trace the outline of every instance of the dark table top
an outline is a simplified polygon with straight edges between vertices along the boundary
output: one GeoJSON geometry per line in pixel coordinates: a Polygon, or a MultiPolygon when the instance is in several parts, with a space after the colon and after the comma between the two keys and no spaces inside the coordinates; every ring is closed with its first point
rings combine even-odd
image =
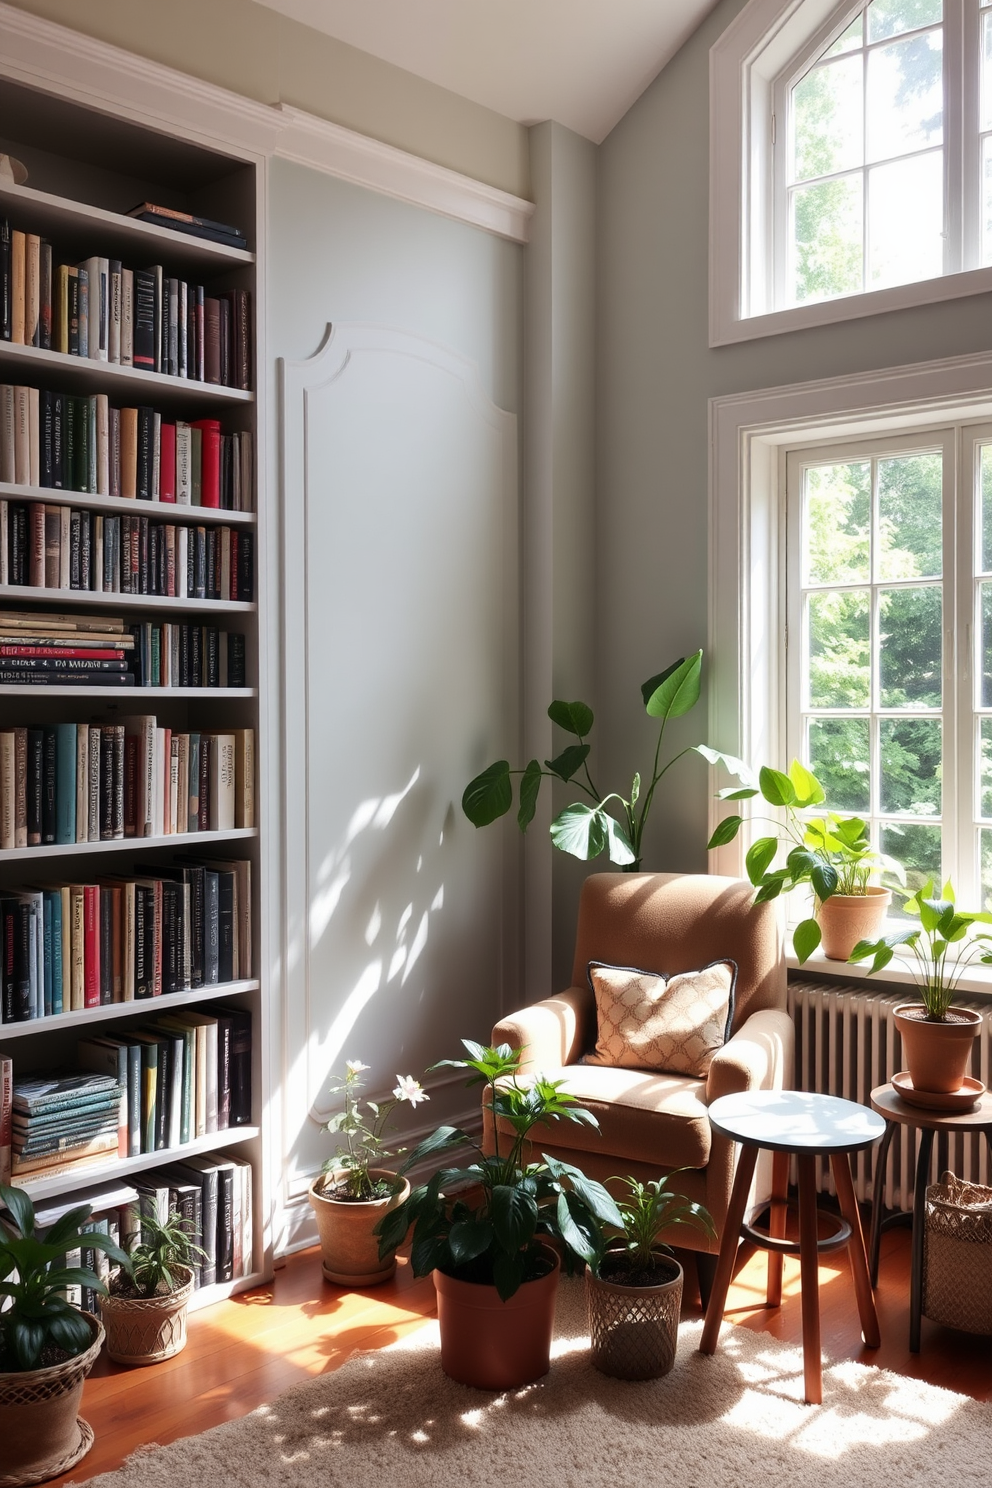
{"type": "Polygon", "coordinates": [[[979,1130],[992,1128],[992,1094],[985,1092],[972,1110],[960,1112],[935,1110],[917,1106],[904,1100],[890,1082],[872,1089],[870,1097],[873,1109],[889,1121],[922,1129],[950,1132],[958,1130],[979,1130]]]}
{"type": "Polygon", "coordinates": [[[834,1096],[803,1092],[762,1090],[719,1097],[709,1108],[710,1122],[715,1129],[739,1142],[767,1149],[799,1153],[829,1154],[856,1151],[872,1145],[885,1133],[884,1119],[865,1106],[834,1096]]]}

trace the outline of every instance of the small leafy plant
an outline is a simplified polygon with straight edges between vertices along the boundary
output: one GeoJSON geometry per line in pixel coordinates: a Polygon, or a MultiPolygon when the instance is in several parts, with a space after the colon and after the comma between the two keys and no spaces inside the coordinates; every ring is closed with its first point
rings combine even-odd
{"type": "Polygon", "coordinates": [[[904,910],[919,920],[919,924],[870,941],[859,941],[849,959],[853,963],[872,957],[871,975],[889,965],[899,947],[906,946],[912,953],[912,960],[899,956],[913,973],[929,1021],[944,1022],[960,979],[969,966],[977,961],[986,965],[992,964],[992,936],[986,932],[970,934],[975,924],[992,924],[992,913],[985,911],[965,911],[957,909],[952,883],[946,882],[939,897],[935,895],[933,879],[929,880],[905,902],[904,910]]]}
{"type": "MultiPolygon", "coordinates": [[[[820,905],[835,894],[865,896],[872,872],[882,868],[904,882],[905,874],[899,862],[872,850],[868,824],[862,818],[829,812],[818,818],[801,814],[825,801],[825,791],[815,775],[794,758],[787,774],[767,766],[761,768],[756,781],[742,762],[720,755],[725,766],[742,780],[742,785],[719,791],[720,800],[741,801],[760,797],[771,806],[784,809],[786,818],[756,818],[772,822],[777,831],[754,840],[746,855],[746,872],[756,889],[755,902],[767,902],[802,885],[809,885],[820,905]],[[782,848],[786,851],[785,864],[773,867],[782,848]]],[[[793,931],[793,943],[797,958],[802,965],[820,944],[821,932],[815,914],[802,920],[793,931]]],[[[746,818],[735,813],[719,823],[708,844],[709,850],[734,841],[746,818]]]]}
{"type": "Polygon", "coordinates": [[[621,1213],[605,1188],[574,1167],[543,1153],[541,1162],[524,1162],[524,1146],[534,1125],[561,1120],[599,1127],[594,1117],[561,1088],[564,1083],[539,1076],[522,1082],[518,1077],[521,1051],[506,1045],[488,1048],[464,1039],[467,1058],[441,1061],[436,1067],[468,1070],[467,1086],[487,1085],[487,1102],[493,1116],[494,1152],[487,1156],[465,1131],[442,1125],[407,1157],[401,1173],[420,1161],[464,1145],[474,1149],[475,1159],[464,1167],[441,1169],[376,1226],[382,1257],[399,1246],[413,1223],[411,1261],[414,1274],[421,1277],[434,1269],[470,1282],[494,1285],[504,1302],[523,1284],[548,1270],[541,1237],[560,1239],[570,1252],[591,1264],[602,1245],[602,1224],[622,1227],[621,1213]],[[474,1205],[443,1190],[470,1185],[482,1192],[474,1205]],[[508,1145],[498,1129],[500,1120],[509,1124],[514,1134],[508,1145]]]}
{"type": "Polygon", "coordinates": [[[28,1372],[85,1352],[94,1337],[85,1315],[65,1298],[66,1288],[77,1285],[93,1288],[98,1294],[106,1294],[107,1287],[91,1268],[66,1266],[66,1253],[84,1246],[102,1249],[112,1261],[128,1268],[130,1259],[106,1233],[81,1231],[93,1212],[89,1206],[75,1207],[42,1231],[36,1230],[34,1205],[21,1188],[0,1185],[0,1199],[9,1214],[0,1216],[0,1296],[9,1300],[0,1317],[0,1372],[28,1372]]]}
{"type": "Polygon", "coordinates": [[[535,757],[522,769],[512,770],[507,760],[496,761],[468,784],[461,799],[464,813],[477,828],[489,824],[509,812],[513,804],[512,776],[520,775],[517,821],[523,833],[533,818],[544,777],[570,783],[588,799],[569,805],[553,819],[549,833],[555,848],[587,862],[607,851],[611,862],[626,870],[636,871],[641,864],[643,835],[658,784],[674,763],[692,750],[688,748],[661,765],[662,744],[667,723],[689,712],[700,696],[702,650],[678,661],[643,684],[641,690],[646,713],[660,722],[650,781],[645,791],[640,773],[634,775],[628,799],[616,792],[603,794],[593,780],[587,765],[591,747],[587,739],[594,725],[594,712],[585,702],[554,700],[547,711],[551,721],[578,742],[568,744],[555,758],[540,763],[535,757]]]}
{"type": "Polygon", "coordinates": [[[645,1183],[627,1176],[612,1180],[626,1185],[628,1196],[619,1198],[616,1203],[622,1220],[622,1237],[608,1240],[597,1252],[590,1264],[593,1274],[598,1277],[607,1275],[612,1279],[622,1278],[627,1285],[651,1285],[656,1283],[658,1267],[664,1265],[659,1253],[673,1255],[671,1247],[657,1238],[663,1230],[677,1223],[695,1226],[710,1238],[717,1237],[713,1220],[706,1208],[668,1187],[682,1168],[657,1179],[645,1183]]]}
{"type": "Polygon", "coordinates": [[[207,1254],[192,1239],[189,1223],[173,1210],[164,1224],[150,1215],[142,1215],[140,1235],[130,1249],[130,1266],[119,1271],[111,1283],[111,1291],[118,1295],[147,1298],[169,1294],[179,1289],[184,1280],[176,1272],[177,1266],[190,1267],[198,1256],[207,1254]]]}
{"type": "Polygon", "coordinates": [[[397,1106],[406,1102],[414,1107],[429,1098],[419,1083],[410,1076],[398,1076],[392,1100],[380,1104],[366,1099],[363,1104],[359,1097],[365,1083],[361,1077],[369,1067],[357,1059],[346,1062],[344,1076],[332,1077],[329,1090],[332,1095],[344,1094],[344,1108],[329,1119],[324,1128],[327,1132],[340,1138],[336,1153],[324,1162],[321,1172],[341,1175],[332,1189],[325,1184],[325,1193],[336,1199],[359,1202],[389,1197],[401,1187],[397,1179],[372,1178],[370,1169],[390,1160],[406,1149],[386,1150],[385,1135],[390,1119],[397,1106]]]}

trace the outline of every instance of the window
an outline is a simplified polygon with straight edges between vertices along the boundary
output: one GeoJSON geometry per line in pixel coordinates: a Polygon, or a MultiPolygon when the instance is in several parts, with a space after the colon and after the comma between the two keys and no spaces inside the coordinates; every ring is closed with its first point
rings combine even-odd
{"type": "Polygon", "coordinates": [[[992,0],[750,0],[711,51],[711,345],[992,289],[992,0]]]}
{"type": "Polygon", "coordinates": [[[828,807],[868,819],[875,848],[903,862],[911,885],[952,877],[963,901],[972,905],[992,894],[992,427],[963,425],[890,438],[791,450],[786,458],[787,514],[786,600],[787,626],[786,700],[788,752],[802,758],[824,783],[828,807]]]}

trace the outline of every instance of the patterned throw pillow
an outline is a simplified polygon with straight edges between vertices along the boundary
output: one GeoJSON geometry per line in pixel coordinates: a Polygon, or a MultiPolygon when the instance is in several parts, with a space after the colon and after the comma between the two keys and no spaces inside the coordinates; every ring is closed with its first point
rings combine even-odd
{"type": "Polygon", "coordinates": [[[588,968],[589,983],[596,999],[598,1034],[595,1052],[585,1058],[587,1063],[668,1072],[704,1078],[715,1051],[728,1040],[732,1026],[737,964],[725,958],[696,971],[667,975],[590,961],[588,968]]]}

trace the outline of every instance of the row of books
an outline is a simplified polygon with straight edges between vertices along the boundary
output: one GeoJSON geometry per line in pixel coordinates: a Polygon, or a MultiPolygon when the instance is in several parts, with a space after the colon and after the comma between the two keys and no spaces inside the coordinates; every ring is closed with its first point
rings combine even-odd
{"type": "Polygon", "coordinates": [[[112,406],[106,393],[79,396],[21,385],[0,384],[0,481],[91,494],[242,511],[254,510],[254,450],[252,433],[245,431],[224,432],[218,419],[206,418],[190,422],[165,418],[151,406],[112,406]]]}
{"type": "Polygon", "coordinates": [[[248,860],[199,859],[190,856],[170,865],[139,865],[138,876],[103,876],[96,881],[32,886],[0,893],[0,1023],[16,1023],[225,984],[252,976],[251,870],[248,860]]]}
{"type": "Polygon", "coordinates": [[[254,826],[254,730],[242,728],[225,733],[185,732],[158,725],[155,715],[132,715],[104,725],[71,722],[0,729],[0,849],[220,831],[254,826]]]}
{"type": "Polygon", "coordinates": [[[0,683],[20,685],[71,684],[100,686],[213,687],[244,687],[246,683],[245,635],[202,625],[142,622],[125,627],[121,617],[84,617],[52,612],[0,612],[0,683]]]}
{"type": "Polygon", "coordinates": [[[254,533],[240,528],[176,524],[138,514],[110,515],[97,511],[40,502],[12,502],[0,498],[0,585],[167,597],[250,602],[254,599],[254,533]]]}
{"type": "Polygon", "coordinates": [[[213,297],[203,287],[168,275],[160,264],[133,270],[116,259],[93,255],[74,265],[57,261],[48,240],[12,227],[7,218],[0,219],[0,338],[11,342],[218,385],[250,390],[252,353],[251,296],[246,290],[231,290],[213,297]]]}
{"type": "Polygon", "coordinates": [[[129,629],[135,644],[129,663],[136,685],[156,687],[217,687],[240,688],[246,686],[245,635],[212,627],[144,622],[129,629]]]}
{"type": "MultiPolygon", "coordinates": [[[[127,1250],[141,1236],[143,1216],[148,1215],[163,1223],[173,1212],[180,1216],[192,1241],[204,1253],[193,1256],[194,1288],[237,1280],[252,1273],[253,1237],[252,1213],[253,1173],[250,1163],[240,1157],[188,1156],[183,1162],[157,1168],[129,1183],[107,1183],[89,1186],[64,1199],[37,1207],[37,1223],[48,1227],[80,1203],[93,1209],[85,1230],[102,1230],[127,1250]]],[[[67,1266],[87,1266],[106,1283],[113,1268],[99,1248],[84,1246],[66,1256],[67,1266]]],[[[69,1300],[93,1313],[97,1297],[87,1289],[74,1286],[67,1293],[69,1300]]]]}

